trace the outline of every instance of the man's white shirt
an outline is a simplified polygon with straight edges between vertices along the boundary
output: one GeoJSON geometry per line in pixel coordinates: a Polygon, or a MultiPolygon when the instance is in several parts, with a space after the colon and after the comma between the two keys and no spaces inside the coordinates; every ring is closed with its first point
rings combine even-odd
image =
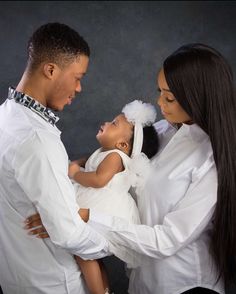
{"type": "Polygon", "coordinates": [[[73,294],[78,293],[82,294],[86,292],[80,271],[74,259],[73,254],[78,255],[85,259],[97,259],[108,255],[108,244],[106,240],[82,221],[78,215],[78,205],[76,204],[73,185],[68,177],[68,157],[60,137],[60,130],[26,107],[8,99],[0,107],[0,283],[5,294],[37,294],[41,293],[60,294],[68,293],[73,294]],[[29,236],[24,228],[24,220],[36,212],[40,213],[42,221],[50,236],[50,239],[38,239],[34,236],[29,236]]]}

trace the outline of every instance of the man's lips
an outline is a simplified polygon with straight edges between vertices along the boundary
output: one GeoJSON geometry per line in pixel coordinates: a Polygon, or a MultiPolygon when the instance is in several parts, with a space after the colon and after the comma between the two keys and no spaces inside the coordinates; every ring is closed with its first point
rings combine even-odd
{"type": "Polygon", "coordinates": [[[75,97],[70,96],[69,95],[67,104],[70,105],[72,102],[74,98],[75,97]]]}

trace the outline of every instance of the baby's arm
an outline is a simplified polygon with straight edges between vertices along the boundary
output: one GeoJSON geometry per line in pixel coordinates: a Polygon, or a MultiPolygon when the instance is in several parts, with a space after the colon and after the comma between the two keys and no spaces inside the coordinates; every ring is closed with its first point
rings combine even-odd
{"type": "Polygon", "coordinates": [[[73,178],[75,173],[77,173],[81,168],[85,168],[86,160],[87,162],[88,157],[84,157],[79,159],[78,160],[70,161],[68,168],[68,175],[72,180],[73,178]]]}
{"type": "Polygon", "coordinates": [[[80,167],[76,161],[74,161],[70,163],[69,162],[68,173],[69,178],[73,179],[75,174],[80,171],[80,167]]]}
{"type": "Polygon", "coordinates": [[[116,173],[120,172],[124,169],[122,160],[119,154],[115,152],[107,155],[104,159],[99,165],[96,171],[94,172],[90,172],[78,171],[74,174],[73,179],[77,182],[81,184],[82,186],[87,187],[100,188],[105,186],[112,178],[116,173]]]}

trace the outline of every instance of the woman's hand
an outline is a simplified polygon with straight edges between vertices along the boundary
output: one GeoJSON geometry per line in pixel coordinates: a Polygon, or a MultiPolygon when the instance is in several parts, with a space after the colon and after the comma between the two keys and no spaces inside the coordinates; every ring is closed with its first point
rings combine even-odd
{"type": "Polygon", "coordinates": [[[28,230],[28,234],[31,235],[36,235],[37,238],[42,238],[40,239],[49,238],[49,236],[45,228],[42,223],[40,216],[37,212],[36,214],[32,215],[25,220],[25,229],[28,230]]]}
{"type": "MultiPolygon", "coordinates": [[[[38,214],[37,212],[36,214],[32,215],[25,220],[25,229],[28,230],[28,234],[30,235],[34,235],[38,238],[45,239],[45,238],[49,238],[49,236],[45,228],[42,223],[39,212],[38,214]]],[[[80,208],[78,212],[83,221],[86,222],[89,220],[89,209],[81,208],[80,208]]]]}

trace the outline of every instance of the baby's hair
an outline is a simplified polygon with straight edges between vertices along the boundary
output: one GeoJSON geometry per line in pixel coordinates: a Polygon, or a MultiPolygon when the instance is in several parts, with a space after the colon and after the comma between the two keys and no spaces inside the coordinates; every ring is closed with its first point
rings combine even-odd
{"type": "Polygon", "coordinates": [[[149,159],[153,157],[157,152],[159,147],[159,142],[158,135],[153,125],[149,126],[145,126],[143,129],[143,144],[142,149],[141,151],[145,154],[146,154],[149,159]]]}
{"type": "MultiPolygon", "coordinates": [[[[157,152],[159,147],[159,142],[158,135],[153,125],[149,125],[151,126],[145,126],[143,129],[143,143],[141,152],[143,152],[149,159],[153,157],[157,152]]],[[[133,133],[131,140],[131,147],[130,156],[132,152],[134,138],[134,134],[133,133]]]]}

